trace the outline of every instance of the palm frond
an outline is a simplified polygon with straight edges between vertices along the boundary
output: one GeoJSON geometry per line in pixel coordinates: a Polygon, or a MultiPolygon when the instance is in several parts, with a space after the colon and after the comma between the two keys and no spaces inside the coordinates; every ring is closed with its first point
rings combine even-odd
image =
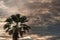
{"type": "Polygon", "coordinates": [[[12,35],[13,33],[13,29],[9,30],[9,33],[7,34],[12,35]]]}
{"type": "Polygon", "coordinates": [[[23,16],[20,18],[20,22],[23,23],[28,21],[26,16],[23,16]]]}
{"type": "Polygon", "coordinates": [[[5,30],[7,31],[5,32],[9,32],[10,28],[9,28],[5,30]]]}
{"type": "Polygon", "coordinates": [[[18,17],[17,19],[16,15],[12,15],[11,17],[14,22],[18,22],[18,17]]]}
{"type": "Polygon", "coordinates": [[[10,28],[10,24],[8,23],[4,25],[4,29],[10,28]]]}
{"type": "Polygon", "coordinates": [[[16,14],[16,17],[19,18],[20,18],[20,14],[16,14]]]}
{"type": "Polygon", "coordinates": [[[25,24],[20,24],[23,25],[24,29],[31,29],[31,27],[25,24]]]}
{"type": "Polygon", "coordinates": [[[25,24],[21,24],[21,27],[23,27],[23,30],[29,32],[29,30],[32,28],[30,27],[29,26],[25,24]]]}
{"type": "Polygon", "coordinates": [[[8,18],[4,21],[7,22],[12,23],[13,20],[10,18],[8,18]]]}
{"type": "Polygon", "coordinates": [[[12,29],[18,29],[18,26],[16,25],[12,27],[14,28],[12,29]]]}

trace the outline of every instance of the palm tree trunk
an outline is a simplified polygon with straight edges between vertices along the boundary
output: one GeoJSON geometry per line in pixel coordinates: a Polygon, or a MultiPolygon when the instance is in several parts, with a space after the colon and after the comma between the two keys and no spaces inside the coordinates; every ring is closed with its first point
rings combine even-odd
{"type": "Polygon", "coordinates": [[[13,34],[13,40],[18,40],[18,31],[16,29],[15,32],[13,34]]]}
{"type": "Polygon", "coordinates": [[[13,38],[13,40],[18,40],[18,38],[13,38]]]}
{"type": "Polygon", "coordinates": [[[13,36],[13,40],[18,40],[18,36],[19,38],[18,33],[18,22],[16,25],[16,29],[14,31],[13,36]]]}

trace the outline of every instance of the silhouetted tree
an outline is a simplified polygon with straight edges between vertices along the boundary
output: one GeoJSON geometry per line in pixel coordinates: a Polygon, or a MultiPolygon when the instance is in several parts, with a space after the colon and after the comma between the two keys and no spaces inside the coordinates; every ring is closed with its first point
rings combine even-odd
{"type": "Polygon", "coordinates": [[[6,20],[7,23],[4,25],[4,29],[7,30],[5,31],[9,33],[9,35],[12,35],[13,39],[14,40],[18,40],[19,36],[19,33],[22,38],[23,36],[23,34],[30,31],[28,30],[31,29],[28,25],[25,24],[25,22],[29,22],[28,21],[26,16],[20,16],[20,14],[15,14],[17,15],[12,15],[8,18],[6,20]]]}

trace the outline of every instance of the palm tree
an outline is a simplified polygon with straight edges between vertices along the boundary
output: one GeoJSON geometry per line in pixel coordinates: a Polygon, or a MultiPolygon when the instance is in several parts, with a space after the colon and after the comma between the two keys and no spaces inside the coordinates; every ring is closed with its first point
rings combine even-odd
{"type": "Polygon", "coordinates": [[[31,29],[27,24],[26,26],[25,22],[29,22],[28,21],[26,16],[22,16],[19,14],[15,14],[17,15],[12,15],[5,20],[5,22],[7,22],[4,26],[5,31],[6,29],[6,33],[7,31],[9,35],[12,35],[13,39],[14,40],[18,40],[19,36],[19,33],[22,38],[23,36],[23,34],[27,32],[26,31],[28,32],[30,28],[31,29]]]}

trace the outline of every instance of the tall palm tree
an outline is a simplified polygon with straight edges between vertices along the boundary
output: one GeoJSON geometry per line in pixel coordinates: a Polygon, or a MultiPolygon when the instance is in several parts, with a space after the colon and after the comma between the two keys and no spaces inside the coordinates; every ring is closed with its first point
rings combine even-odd
{"type": "Polygon", "coordinates": [[[30,28],[31,29],[27,24],[26,26],[25,22],[29,22],[28,21],[26,16],[22,16],[19,14],[15,14],[17,15],[12,15],[6,19],[6,23],[7,22],[4,26],[4,28],[6,31],[6,33],[7,31],[9,35],[12,35],[13,39],[14,40],[18,40],[19,35],[19,33],[22,38],[23,36],[23,34],[27,32],[26,31],[28,32],[30,28]]]}

